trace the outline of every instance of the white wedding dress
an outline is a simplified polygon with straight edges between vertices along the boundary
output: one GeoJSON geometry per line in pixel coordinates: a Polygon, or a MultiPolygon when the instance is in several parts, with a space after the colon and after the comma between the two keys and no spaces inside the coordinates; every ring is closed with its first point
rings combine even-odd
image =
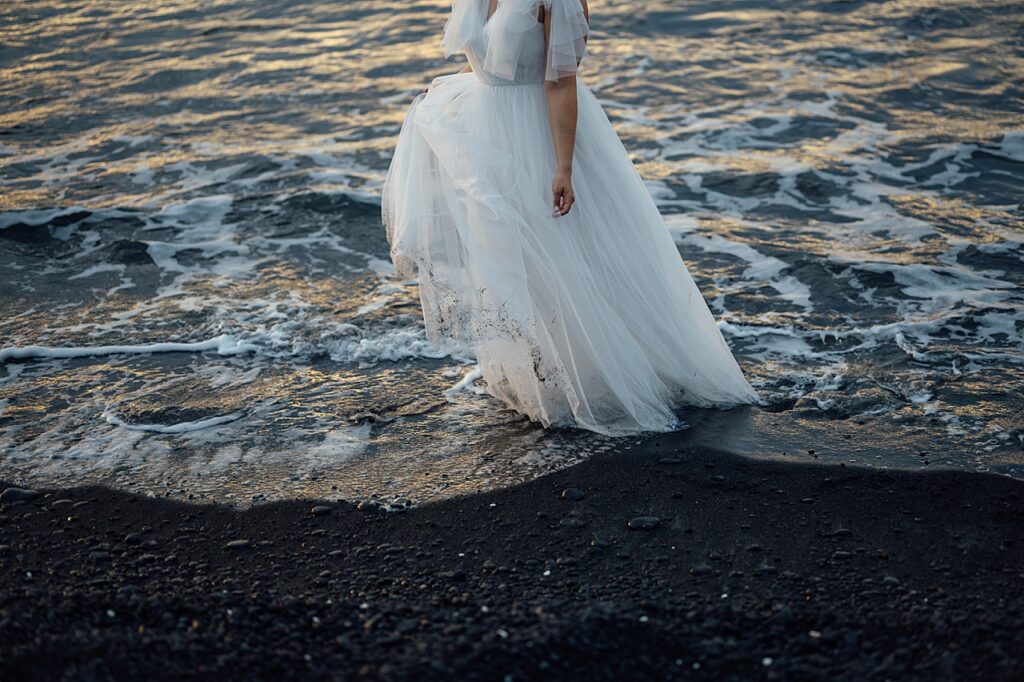
{"type": "Polygon", "coordinates": [[[578,78],[578,120],[572,179],[577,201],[566,217],[552,217],[550,188],[556,164],[543,82],[574,73],[584,54],[588,27],[579,0],[502,0],[488,19],[489,0],[455,0],[442,43],[447,55],[463,51],[474,71],[437,78],[409,109],[383,189],[382,214],[398,276],[418,279],[427,336],[438,347],[455,347],[474,354],[489,393],[542,425],[577,426],[610,435],[673,430],[680,424],[673,407],[682,404],[716,408],[758,402],[758,395],[745,379],[687,269],[651,197],[594,95],[578,78]],[[548,50],[538,12],[543,5],[552,28],[548,50]]]}

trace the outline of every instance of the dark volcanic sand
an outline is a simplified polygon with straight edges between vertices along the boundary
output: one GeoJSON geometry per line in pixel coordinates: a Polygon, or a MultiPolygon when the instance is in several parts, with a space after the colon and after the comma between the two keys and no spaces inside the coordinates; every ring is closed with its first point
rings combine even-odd
{"type": "Polygon", "coordinates": [[[330,513],[312,514],[316,501],[276,503],[244,511],[142,498],[99,488],[42,491],[35,501],[4,508],[0,520],[0,679],[288,678],[385,679],[687,679],[1010,680],[1024,667],[1024,483],[1007,478],[959,472],[914,473],[752,461],[709,451],[672,452],[668,436],[628,455],[605,456],[514,488],[396,513],[362,511],[349,504],[325,503],[330,513]],[[661,519],[654,530],[628,530],[627,522],[642,515],[661,519]],[[569,502],[561,493],[568,487],[582,489],[584,498],[569,502]],[[226,548],[232,540],[249,540],[245,548],[226,548]]]}

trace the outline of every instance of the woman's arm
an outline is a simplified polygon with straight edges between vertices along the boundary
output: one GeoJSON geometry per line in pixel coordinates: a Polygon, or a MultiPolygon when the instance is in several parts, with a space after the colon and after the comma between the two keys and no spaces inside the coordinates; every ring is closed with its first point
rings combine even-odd
{"type": "MultiPolygon", "coordinates": [[[[556,160],[556,170],[552,184],[553,216],[563,216],[569,213],[575,201],[572,185],[572,164],[576,132],[578,109],[576,75],[572,74],[561,78],[557,81],[545,81],[545,92],[547,101],[549,123],[554,144],[556,160]]],[[[544,11],[544,23],[546,47],[550,42],[550,25],[548,12],[544,11]]],[[[582,0],[585,15],[589,22],[589,10],[586,0],[582,0]]]]}
{"type": "Polygon", "coordinates": [[[555,175],[552,184],[553,208],[555,216],[566,215],[570,210],[575,200],[571,179],[573,154],[575,143],[578,107],[575,75],[560,78],[557,82],[549,81],[545,82],[545,89],[548,107],[548,117],[555,149],[556,163],[555,175]]]}

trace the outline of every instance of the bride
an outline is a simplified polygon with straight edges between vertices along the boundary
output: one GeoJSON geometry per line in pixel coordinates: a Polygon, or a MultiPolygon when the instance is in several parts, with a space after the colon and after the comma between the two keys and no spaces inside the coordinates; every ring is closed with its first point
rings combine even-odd
{"type": "Polygon", "coordinates": [[[463,52],[469,63],[462,72],[437,78],[409,109],[383,189],[382,215],[398,276],[417,277],[428,339],[437,346],[474,353],[489,393],[544,426],[575,426],[610,435],[673,430],[680,424],[673,407],[682,404],[717,408],[758,401],[757,394],[744,377],[679,254],[657,208],[597,100],[576,74],[589,35],[589,11],[585,0],[454,0],[442,43],[446,55],[463,52]]]}

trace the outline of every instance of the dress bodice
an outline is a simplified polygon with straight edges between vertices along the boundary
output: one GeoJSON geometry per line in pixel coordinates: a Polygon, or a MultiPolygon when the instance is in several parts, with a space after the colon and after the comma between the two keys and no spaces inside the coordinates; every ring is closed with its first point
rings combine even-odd
{"type": "MultiPolygon", "coordinates": [[[[467,44],[465,51],[471,66],[482,82],[494,85],[529,83],[543,83],[545,74],[545,43],[543,23],[537,19],[537,13],[509,11],[515,3],[531,5],[537,4],[521,0],[500,0],[492,15],[482,21],[475,41],[467,44]],[[508,38],[510,34],[520,34],[521,45],[514,59],[514,68],[503,70],[504,76],[494,71],[494,65],[487,63],[488,49],[492,41],[499,44],[508,38]]],[[[489,1],[482,0],[485,14],[489,1]]]]}
{"type": "Polygon", "coordinates": [[[585,43],[589,28],[580,0],[498,0],[497,6],[489,17],[490,0],[455,0],[442,43],[446,57],[459,51],[465,54],[478,78],[487,84],[508,85],[556,80],[574,73],[586,50],[585,43]],[[546,48],[545,26],[539,19],[542,7],[550,25],[550,42],[546,48]]]}

